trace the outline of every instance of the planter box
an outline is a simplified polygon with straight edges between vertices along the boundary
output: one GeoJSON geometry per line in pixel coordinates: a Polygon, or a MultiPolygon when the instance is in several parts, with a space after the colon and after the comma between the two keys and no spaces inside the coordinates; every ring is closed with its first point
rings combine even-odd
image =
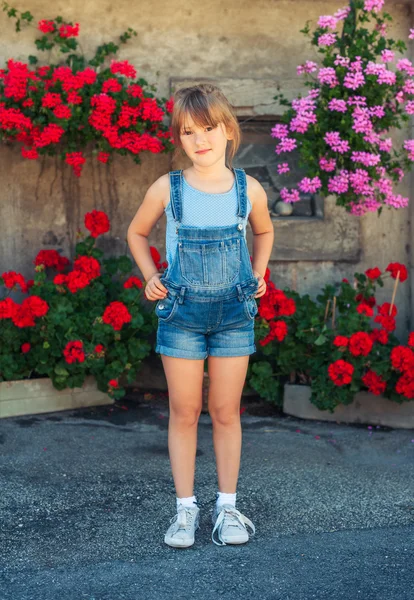
{"type": "Polygon", "coordinates": [[[82,387],[78,388],[66,388],[60,391],[54,387],[50,378],[41,378],[28,380],[8,381],[0,383],[0,418],[73,409],[90,406],[113,404],[114,400],[105,393],[98,390],[94,376],[87,376],[82,387]]]}
{"type": "Polygon", "coordinates": [[[338,405],[332,414],[327,410],[320,410],[310,402],[311,390],[310,386],[285,384],[284,389],[283,410],[286,414],[305,419],[311,419],[349,423],[356,423],[387,426],[393,428],[414,429],[414,401],[410,401],[399,404],[388,399],[383,396],[377,396],[368,392],[362,391],[356,394],[352,403],[348,405],[338,405]]]}

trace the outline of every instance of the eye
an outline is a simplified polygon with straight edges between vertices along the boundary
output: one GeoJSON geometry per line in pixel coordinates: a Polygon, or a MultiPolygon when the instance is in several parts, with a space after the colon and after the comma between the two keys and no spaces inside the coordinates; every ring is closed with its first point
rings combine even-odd
{"type": "Polygon", "coordinates": [[[183,131],[182,135],[190,135],[192,132],[190,130],[187,130],[183,131]]]}
{"type": "Polygon", "coordinates": [[[215,128],[211,126],[207,126],[206,129],[210,131],[214,129],[215,128]]]}

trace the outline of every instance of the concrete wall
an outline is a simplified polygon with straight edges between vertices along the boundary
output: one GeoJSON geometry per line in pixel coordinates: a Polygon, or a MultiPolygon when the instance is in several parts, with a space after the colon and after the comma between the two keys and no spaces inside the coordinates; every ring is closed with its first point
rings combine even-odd
{"type": "MultiPolygon", "coordinates": [[[[18,8],[31,11],[36,20],[52,18],[58,14],[81,25],[80,41],[85,55],[90,56],[98,44],[112,40],[130,25],[139,33],[120,52],[119,59],[128,59],[136,66],[140,75],[157,84],[159,93],[167,97],[171,89],[171,80],[213,78],[219,81],[240,78],[258,82],[271,80],[290,96],[300,90],[301,79],[296,77],[296,65],[307,59],[317,59],[318,55],[299,31],[308,19],[315,23],[320,15],[332,14],[347,2],[298,0],[213,0],[204,3],[197,0],[161,0],[128,2],[120,0],[116,4],[109,0],[54,2],[53,7],[45,0],[25,0],[18,8]]],[[[158,176],[177,166],[172,164],[170,156],[143,156],[142,165],[136,166],[130,158],[117,158],[109,168],[93,160],[87,163],[79,180],[71,175],[69,168],[53,157],[37,162],[22,159],[17,148],[1,147],[0,152],[0,272],[11,269],[21,272],[27,277],[32,277],[31,261],[41,248],[59,248],[67,256],[72,257],[77,228],[83,228],[83,215],[94,208],[107,211],[112,223],[111,234],[99,240],[99,246],[113,253],[125,252],[126,230],[148,187],[158,176]]],[[[413,309],[411,286],[414,260],[412,244],[413,220],[410,209],[384,211],[379,219],[376,214],[350,218],[358,222],[360,251],[357,259],[314,260],[311,249],[305,258],[290,260],[284,251],[282,260],[278,260],[278,245],[286,236],[278,236],[278,227],[289,228],[291,223],[275,220],[275,247],[270,264],[273,279],[279,288],[288,286],[314,297],[325,283],[353,277],[353,273],[374,266],[384,269],[389,262],[400,261],[411,267],[411,279],[399,287],[396,300],[400,312],[397,333],[402,342],[414,324],[410,319],[413,309]]],[[[0,68],[9,57],[22,60],[35,53],[33,42],[36,33],[30,28],[20,33],[15,33],[13,22],[0,12],[0,68]]],[[[407,40],[409,28],[414,26],[413,10],[409,1],[395,2],[388,0],[386,10],[394,16],[390,36],[407,40]]],[[[150,241],[164,255],[165,217],[161,218],[151,234],[150,241]]],[[[393,280],[387,280],[384,289],[378,292],[378,301],[391,300],[393,280]]],[[[398,192],[413,196],[412,178],[406,177],[398,192]]],[[[305,247],[312,241],[313,231],[311,222],[303,234],[305,247]]],[[[399,140],[413,136],[413,132],[407,128],[394,137],[399,140]]],[[[412,41],[407,56],[414,59],[412,41]]]]}

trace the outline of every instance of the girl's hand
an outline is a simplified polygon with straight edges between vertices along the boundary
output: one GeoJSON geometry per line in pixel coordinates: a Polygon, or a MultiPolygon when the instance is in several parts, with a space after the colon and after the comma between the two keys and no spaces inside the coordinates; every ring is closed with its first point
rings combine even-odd
{"type": "Polygon", "coordinates": [[[168,291],[165,287],[160,281],[161,273],[155,273],[147,282],[144,291],[145,295],[148,300],[153,301],[165,298],[168,291]]]}
{"type": "Polygon", "coordinates": [[[259,286],[257,292],[255,296],[255,298],[259,298],[265,294],[267,289],[267,285],[262,275],[256,271],[253,271],[254,276],[258,279],[259,286]]]}

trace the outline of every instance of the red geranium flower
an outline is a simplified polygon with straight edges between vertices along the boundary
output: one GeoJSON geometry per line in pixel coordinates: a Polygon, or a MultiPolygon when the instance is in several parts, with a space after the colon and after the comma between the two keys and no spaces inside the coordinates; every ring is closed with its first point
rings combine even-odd
{"type": "Polygon", "coordinates": [[[396,279],[398,271],[400,271],[399,280],[402,282],[406,280],[408,276],[408,273],[406,268],[405,265],[401,264],[402,263],[394,262],[396,263],[391,263],[387,266],[386,271],[390,273],[392,278],[396,279]]]}
{"type": "Polygon", "coordinates": [[[129,289],[127,288],[131,288],[135,286],[139,288],[142,288],[143,286],[142,280],[137,277],[133,276],[131,276],[124,282],[123,287],[129,289]]]}
{"type": "Polygon", "coordinates": [[[42,20],[38,22],[38,28],[41,32],[46,34],[49,33],[53,33],[55,30],[55,25],[53,21],[43,20],[42,20]]]}
{"type": "Polygon", "coordinates": [[[336,386],[348,385],[347,384],[351,383],[354,370],[353,365],[343,359],[339,359],[329,365],[328,370],[328,374],[330,378],[336,386]]]}
{"type": "Polygon", "coordinates": [[[69,24],[64,24],[59,27],[59,36],[63,38],[76,37],[79,35],[79,23],[77,23],[73,26],[69,24]]]}
{"type": "Polygon", "coordinates": [[[118,301],[113,301],[107,306],[105,310],[102,318],[104,323],[111,325],[115,329],[113,330],[119,331],[123,326],[125,324],[131,321],[132,317],[127,308],[122,302],[118,301]]]}
{"type": "Polygon", "coordinates": [[[63,354],[67,363],[72,364],[76,362],[82,363],[85,359],[85,356],[83,348],[83,341],[78,340],[68,342],[63,351],[63,354]]]}
{"type": "Polygon", "coordinates": [[[85,226],[90,232],[91,237],[95,238],[109,231],[110,227],[110,222],[106,213],[102,211],[98,211],[94,209],[91,213],[86,213],[84,221],[85,226]]]}

